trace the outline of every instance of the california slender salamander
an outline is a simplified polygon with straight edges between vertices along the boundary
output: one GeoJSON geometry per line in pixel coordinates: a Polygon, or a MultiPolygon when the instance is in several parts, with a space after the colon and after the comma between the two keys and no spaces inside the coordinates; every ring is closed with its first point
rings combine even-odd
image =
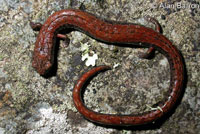
{"type": "Polygon", "coordinates": [[[54,62],[54,58],[55,38],[61,36],[58,36],[59,32],[64,28],[69,29],[78,30],[99,41],[110,44],[125,44],[142,43],[143,46],[146,47],[154,48],[166,56],[170,65],[171,78],[169,92],[170,90],[170,95],[166,99],[159,107],[163,110],[158,110],[152,111],[138,115],[121,115],[103,114],[95,112],[87,108],[84,104],[81,98],[81,93],[82,87],[87,79],[96,73],[102,70],[110,68],[107,66],[103,66],[97,67],[87,72],[79,79],[74,88],[73,93],[73,97],[74,103],[78,111],[86,118],[94,122],[111,125],[139,125],[148,123],[154,121],[159,118],[166,113],[173,107],[180,95],[184,77],[184,70],[183,61],[178,50],[172,44],[167,38],[158,32],[150,28],[135,24],[124,24],[116,22],[110,22],[100,19],[93,15],[89,13],[80,10],[70,9],[68,10],[63,10],[56,12],[47,19],[43,25],[37,24],[36,29],[40,26],[40,31],[36,42],[33,56],[33,60],[32,64],[35,69],[42,75],[48,72],[51,68],[54,62]]]}

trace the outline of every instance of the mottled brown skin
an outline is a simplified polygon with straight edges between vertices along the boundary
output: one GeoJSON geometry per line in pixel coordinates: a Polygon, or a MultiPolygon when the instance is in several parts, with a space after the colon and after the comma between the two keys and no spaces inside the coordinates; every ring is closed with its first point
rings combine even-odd
{"type": "Polygon", "coordinates": [[[166,37],[150,28],[145,27],[140,25],[132,24],[125,24],[114,22],[109,22],[98,18],[86,12],[81,11],[73,9],[67,10],[62,10],[55,13],[48,18],[41,28],[35,46],[32,65],[42,76],[52,67],[54,60],[54,50],[55,44],[54,40],[59,32],[63,27],[80,31],[97,40],[105,43],[112,44],[126,44],[141,43],[145,47],[154,48],[166,56],[170,65],[171,78],[169,91],[170,93],[163,102],[159,104],[162,110],[158,110],[152,111],[138,115],[121,115],[103,114],[95,112],[87,108],[84,104],[81,98],[81,91],[84,84],[87,79],[97,72],[109,68],[108,66],[103,66],[97,67],[85,73],[78,81],[74,88],[73,95],[74,104],[79,112],[86,118],[94,122],[103,124],[112,125],[139,125],[148,123],[154,121],[159,118],[164,114],[168,112],[173,107],[180,95],[183,83],[184,75],[184,68],[182,58],[179,52],[166,37]]]}

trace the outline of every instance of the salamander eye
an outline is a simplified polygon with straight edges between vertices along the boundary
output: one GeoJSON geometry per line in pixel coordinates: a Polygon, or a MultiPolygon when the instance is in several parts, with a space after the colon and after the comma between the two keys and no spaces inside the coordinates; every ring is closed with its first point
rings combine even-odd
{"type": "Polygon", "coordinates": [[[45,68],[48,69],[51,67],[51,63],[49,61],[45,64],[45,68]]]}
{"type": "Polygon", "coordinates": [[[35,69],[37,67],[37,63],[33,61],[32,64],[32,65],[35,69]]]}

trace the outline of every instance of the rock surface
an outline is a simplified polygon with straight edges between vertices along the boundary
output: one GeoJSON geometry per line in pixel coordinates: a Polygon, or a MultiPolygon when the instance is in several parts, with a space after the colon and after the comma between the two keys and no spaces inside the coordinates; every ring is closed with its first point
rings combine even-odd
{"type": "Polygon", "coordinates": [[[62,133],[71,134],[106,134],[166,134],[195,134],[199,133],[200,127],[200,91],[198,90],[200,86],[200,19],[200,6],[198,0],[194,1],[188,0],[179,2],[174,0],[143,0],[139,1],[123,0],[85,0],[83,3],[82,0],[47,0],[43,1],[27,0],[0,0],[0,134],[15,134],[19,133],[36,134],[58,134],[62,133]],[[112,128],[96,125],[84,119],[77,111],[74,106],[72,98],[72,92],[74,84],[81,74],[93,67],[87,67],[82,59],[81,45],[86,43],[90,45],[89,51],[95,52],[99,57],[96,61],[96,65],[104,65],[117,66],[114,69],[97,75],[90,83],[85,91],[84,98],[86,105],[92,109],[103,113],[124,114],[139,113],[143,111],[149,110],[147,105],[152,106],[161,100],[167,92],[169,85],[169,65],[165,57],[159,53],[151,60],[146,60],[138,58],[137,53],[145,50],[142,48],[127,48],[109,45],[98,42],[79,32],[73,32],[69,34],[70,42],[69,46],[65,48],[63,40],[60,43],[60,47],[58,57],[58,68],[56,76],[47,79],[41,76],[33,69],[31,64],[34,45],[38,32],[34,32],[29,25],[30,21],[43,23],[50,15],[56,11],[71,8],[81,9],[106,19],[124,22],[133,22],[146,24],[143,19],[134,19],[141,18],[147,15],[155,17],[159,22],[163,29],[163,34],[172,41],[175,46],[182,52],[186,65],[188,80],[182,100],[175,110],[167,119],[157,126],[152,126],[124,128],[112,128]]]}

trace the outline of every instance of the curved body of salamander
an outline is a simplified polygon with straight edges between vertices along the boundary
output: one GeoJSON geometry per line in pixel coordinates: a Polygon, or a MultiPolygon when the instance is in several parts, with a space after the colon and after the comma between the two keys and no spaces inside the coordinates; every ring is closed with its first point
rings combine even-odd
{"type": "Polygon", "coordinates": [[[173,107],[177,100],[180,95],[181,89],[183,84],[184,72],[184,68],[182,58],[179,52],[166,37],[150,28],[145,27],[140,25],[130,24],[123,24],[115,22],[111,23],[98,18],[88,13],[78,10],[72,9],[67,10],[62,10],[55,13],[49,17],[43,25],[41,29],[35,45],[32,65],[41,75],[45,74],[51,67],[54,61],[54,49],[55,45],[54,41],[62,26],[63,27],[78,30],[82,32],[99,41],[106,42],[104,43],[123,44],[144,43],[144,47],[153,47],[166,56],[170,65],[171,76],[170,89],[170,94],[161,106],[162,111],[158,110],[152,111],[148,113],[144,113],[141,115],[118,115],[100,114],[88,109],[83,103],[81,97],[81,89],[86,79],[91,75],[96,72],[108,68],[105,66],[98,67],[90,71],[82,76],[77,83],[74,88],[73,95],[74,102],[77,109],[82,115],[88,119],[94,122],[105,124],[114,125],[138,125],[148,123],[153,121],[159,118],[173,107]]]}

